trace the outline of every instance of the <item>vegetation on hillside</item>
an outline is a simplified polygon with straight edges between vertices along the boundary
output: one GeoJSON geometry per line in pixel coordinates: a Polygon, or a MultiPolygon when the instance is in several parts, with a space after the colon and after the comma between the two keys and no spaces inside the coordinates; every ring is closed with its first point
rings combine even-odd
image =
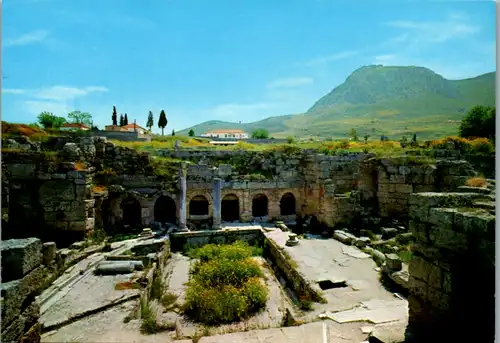
{"type": "Polygon", "coordinates": [[[253,249],[244,242],[237,242],[231,245],[217,245],[211,244],[189,251],[188,255],[200,259],[195,262],[190,271],[190,279],[187,284],[186,299],[184,310],[186,314],[195,320],[210,325],[235,322],[246,318],[265,307],[268,296],[268,291],[262,278],[263,273],[258,263],[252,259],[253,249]]]}
{"type": "Polygon", "coordinates": [[[496,112],[495,107],[479,106],[474,106],[467,114],[465,118],[462,121],[459,128],[459,133],[461,137],[471,138],[472,137],[484,137],[495,141],[496,119],[496,112]]]}
{"type": "Polygon", "coordinates": [[[474,105],[495,106],[495,73],[489,73],[473,78],[461,80],[448,80],[428,69],[420,67],[397,67],[369,66],[358,69],[341,84],[322,98],[305,114],[271,117],[261,121],[242,124],[217,121],[208,121],[179,132],[180,135],[186,135],[190,128],[200,133],[213,129],[240,129],[250,133],[259,128],[265,127],[272,136],[278,138],[295,137],[320,137],[334,139],[345,139],[352,128],[356,129],[358,135],[385,136],[395,140],[404,135],[410,136],[416,134],[422,139],[435,139],[446,136],[456,135],[460,121],[474,105]]]}

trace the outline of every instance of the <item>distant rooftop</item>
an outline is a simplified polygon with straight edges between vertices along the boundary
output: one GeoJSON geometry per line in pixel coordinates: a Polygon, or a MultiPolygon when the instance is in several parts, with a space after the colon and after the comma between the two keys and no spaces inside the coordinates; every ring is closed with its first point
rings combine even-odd
{"type": "Polygon", "coordinates": [[[82,123],[67,123],[65,124],[64,124],[60,127],[71,128],[80,128],[86,129],[90,128],[86,125],[82,123]]]}
{"type": "Polygon", "coordinates": [[[242,130],[238,129],[224,129],[222,130],[212,130],[205,132],[208,133],[246,133],[242,130]]]}

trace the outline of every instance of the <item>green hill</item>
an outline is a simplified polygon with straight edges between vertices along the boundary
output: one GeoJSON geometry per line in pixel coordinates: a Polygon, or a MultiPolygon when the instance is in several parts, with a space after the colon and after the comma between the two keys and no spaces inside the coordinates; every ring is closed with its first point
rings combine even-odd
{"type": "Polygon", "coordinates": [[[456,135],[459,122],[470,108],[475,105],[495,105],[495,71],[472,78],[461,80],[448,80],[426,68],[420,67],[379,66],[373,65],[360,68],[353,72],[345,81],[319,100],[304,114],[273,117],[257,122],[245,124],[237,124],[225,122],[206,122],[196,126],[203,130],[209,129],[239,128],[250,132],[257,128],[264,127],[275,137],[298,136],[316,136],[338,138],[344,138],[351,128],[356,128],[360,137],[366,133],[374,137],[385,135],[395,138],[416,133],[419,138],[424,139],[438,138],[447,135],[456,135]]]}
{"type": "Polygon", "coordinates": [[[236,123],[214,120],[204,122],[186,129],[178,132],[179,135],[187,135],[190,129],[193,129],[196,135],[212,130],[219,129],[240,129],[251,134],[255,129],[264,128],[273,133],[278,133],[288,129],[288,123],[296,115],[284,115],[282,116],[278,116],[270,117],[260,121],[249,123],[236,123]]]}

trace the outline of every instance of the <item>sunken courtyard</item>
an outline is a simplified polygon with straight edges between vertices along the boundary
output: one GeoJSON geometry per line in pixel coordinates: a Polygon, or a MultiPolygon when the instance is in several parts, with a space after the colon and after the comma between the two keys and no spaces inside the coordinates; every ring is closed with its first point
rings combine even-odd
{"type": "Polygon", "coordinates": [[[462,154],[452,141],[443,149],[424,154],[417,151],[400,156],[383,157],[370,152],[338,152],[332,155],[285,145],[264,151],[231,150],[161,149],[144,153],[97,137],[59,136],[38,144],[25,139],[4,139],[2,155],[2,315],[1,328],[2,342],[147,342],[204,343],[257,342],[439,342],[463,339],[473,342],[491,341],[494,337],[495,257],[495,203],[494,156],[484,161],[462,154]],[[467,181],[486,174],[482,186],[466,186],[467,181]]]}

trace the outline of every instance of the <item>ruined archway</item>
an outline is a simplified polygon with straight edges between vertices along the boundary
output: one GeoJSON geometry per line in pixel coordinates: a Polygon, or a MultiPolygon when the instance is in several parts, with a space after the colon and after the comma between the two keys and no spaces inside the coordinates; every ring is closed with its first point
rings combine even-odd
{"type": "Polygon", "coordinates": [[[193,215],[197,216],[208,215],[209,213],[209,203],[206,197],[202,195],[197,195],[192,198],[189,204],[189,215],[193,215]]]}
{"type": "Polygon", "coordinates": [[[170,223],[175,224],[177,220],[176,210],[176,203],[171,197],[166,195],[161,195],[156,201],[154,207],[154,221],[162,223],[170,223]]]}
{"type": "Polygon", "coordinates": [[[268,199],[266,195],[262,194],[255,195],[252,201],[252,216],[255,217],[263,217],[268,215],[268,199]]]}
{"type": "Polygon", "coordinates": [[[221,202],[221,217],[223,221],[230,222],[238,221],[240,212],[239,205],[239,200],[237,196],[233,194],[229,194],[225,196],[224,197],[221,202]]]}
{"type": "Polygon", "coordinates": [[[142,222],[142,218],[141,207],[140,203],[136,198],[129,197],[122,201],[120,206],[123,214],[122,221],[123,225],[128,225],[132,227],[136,227],[141,226],[142,222]]]}
{"type": "Polygon", "coordinates": [[[295,197],[292,193],[288,192],[283,195],[280,201],[280,215],[286,216],[287,215],[295,215],[296,213],[296,201],[295,197]]]}

